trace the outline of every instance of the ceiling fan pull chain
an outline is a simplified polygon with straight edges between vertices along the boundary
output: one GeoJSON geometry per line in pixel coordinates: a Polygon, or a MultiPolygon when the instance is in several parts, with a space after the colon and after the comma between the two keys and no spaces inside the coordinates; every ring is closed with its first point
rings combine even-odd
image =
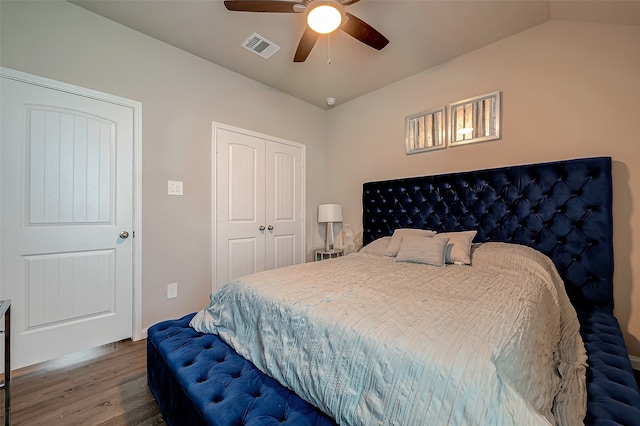
{"type": "Polygon", "coordinates": [[[328,36],[328,60],[327,64],[331,64],[331,33],[329,33],[328,36]]]}

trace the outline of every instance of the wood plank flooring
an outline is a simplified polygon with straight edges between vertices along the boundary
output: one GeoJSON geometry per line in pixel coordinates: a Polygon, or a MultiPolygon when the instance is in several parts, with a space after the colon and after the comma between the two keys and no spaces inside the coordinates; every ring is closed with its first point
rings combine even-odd
{"type": "MultiPolygon", "coordinates": [[[[24,425],[71,425],[94,426],[141,425],[139,426],[165,425],[156,402],[148,387],[146,379],[146,340],[135,342],[126,340],[15,371],[12,377],[11,424],[15,426],[24,425]]],[[[0,391],[0,424],[4,425],[4,396],[0,391]]]]}

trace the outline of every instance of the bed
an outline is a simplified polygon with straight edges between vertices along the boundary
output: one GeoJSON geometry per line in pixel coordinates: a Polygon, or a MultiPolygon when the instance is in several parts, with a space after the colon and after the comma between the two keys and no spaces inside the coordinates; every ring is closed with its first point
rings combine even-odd
{"type": "MultiPolygon", "coordinates": [[[[447,329],[450,320],[438,322],[430,331],[394,322],[393,309],[381,310],[380,339],[367,326],[352,334],[359,324],[343,327],[330,315],[323,320],[332,324],[329,343],[313,346],[323,333],[308,325],[306,311],[272,305],[269,301],[247,310],[242,303],[251,295],[228,294],[215,300],[226,307],[242,299],[235,308],[204,312],[216,312],[224,322],[230,316],[243,317],[250,311],[260,318],[278,316],[294,326],[292,332],[260,322],[264,334],[255,334],[245,325],[217,328],[217,334],[201,333],[188,325],[195,320],[193,314],[149,328],[148,351],[148,381],[168,424],[335,424],[356,424],[363,419],[422,424],[436,418],[439,424],[510,424],[502,409],[493,407],[508,400],[506,412],[517,413],[518,424],[544,424],[563,416],[545,402],[548,398],[518,379],[520,372],[531,369],[526,384],[546,373],[534,363],[542,335],[549,334],[550,328],[532,335],[530,343],[514,343],[512,330],[495,334],[502,348],[509,348],[510,358],[488,355],[489,364],[480,364],[457,375],[436,370],[425,373],[415,368],[404,377],[386,363],[369,363],[363,376],[349,361],[369,362],[362,352],[379,350],[379,346],[410,347],[417,338],[430,339],[447,329]],[[418,413],[388,400],[388,384],[402,400],[417,397],[428,408],[418,413]],[[487,392],[477,384],[495,381],[494,375],[476,377],[474,372],[492,368],[498,365],[498,391],[487,392]],[[290,358],[279,357],[284,352],[300,361],[316,380],[296,382],[301,371],[289,368],[290,358]],[[377,376],[384,378],[382,384],[366,385],[368,394],[349,397],[353,388],[377,376]],[[325,366],[318,359],[334,356],[343,372],[323,375],[325,366]],[[341,340],[356,342],[350,347],[326,351],[322,348],[341,340]],[[382,331],[396,326],[398,338],[390,341],[382,331]],[[408,387],[406,377],[425,376],[423,381],[408,387]],[[446,384],[428,393],[421,390],[441,381],[446,384]],[[331,386],[348,396],[336,399],[331,392],[331,386]],[[488,393],[490,403],[476,402],[469,408],[462,401],[483,401],[488,393]],[[397,417],[387,417],[390,411],[398,412],[397,417]],[[304,399],[287,389],[294,388],[304,399]],[[293,350],[303,346],[314,350],[293,350]]],[[[543,274],[551,284],[536,293],[524,282],[515,298],[538,300],[546,309],[513,311],[509,320],[515,324],[528,315],[536,325],[555,321],[572,328],[572,316],[561,309],[563,293],[575,310],[573,317],[587,356],[581,361],[579,349],[569,353],[567,377],[578,377],[581,365],[586,368],[586,405],[585,424],[613,424],[632,425],[640,423],[640,397],[617,320],[613,315],[613,267],[610,158],[590,158],[451,174],[365,183],[363,189],[363,230],[365,243],[379,242],[399,229],[427,229],[441,234],[473,232],[472,267],[489,271],[484,276],[491,279],[496,257],[505,263],[505,242],[519,249],[508,255],[528,256],[546,255],[529,275],[543,274]],[[551,259],[556,268],[545,267],[545,259],[551,259]]],[[[482,324],[482,317],[472,317],[465,336],[447,351],[434,355],[418,350],[418,364],[403,351],[399,363],[414,366],[435,358],[468,365],[456,352],[473,352],[477,346],[477,359],[483,359],[483,341],[473,342],[474,333],[485,326],[496,327],[504,321],[482,324]]],[[[292,267],[299,273],[317,277],[311,287],[326,295],[322,302],[299,302],[304,307],[341,302],[344,293],[331,294],[317,279],[319,274],[326,282],[334,269],[349,268],[351,255],[340,259],[292,267]]],[[[472,268],[451,263],[444,268],[430,266],[429,277],[444,270],[457,271],[457,280],[466,280],[472,268]]],[[[258,283],[273,280],[265,289],[278,289],[278,271],[247,278],[258,283]]],[[[384,275],[367,253],[358,255],[370,276],[384,275]]],[[[555,399],[580,405],[581,397],[568,390],[564,397],[555,399]]],[[[408,308],[415,296],[409,293],[395,312],[408,308]]],[[[434,318],[443,318],[460,304],[452,303],[434,318]]],[[[506,285],[488,299],[516,290],[506,285]]],[[[460,292],[460,300],[472,298],[468,289],[460,292]]],[[[464,312],[481,311],[483,306],[470,305],[464,312]]],[[[408,269],[387,258],[388,267],[408,269]]],[[[574,338],[566,343],[572,350],[578,347],[574,338]]],[[[356,292],[348,303],[364,298],[356,292]]],[[[376,287],[376,294],[385,293],[385,286],[376,287]]],[[[430,340],[446,347],[448,340],[430,340]]],[[[387,300],[399,293],[394,287],[387,300]]],[[[495,275],[510,276],[509,270],[495,275]]],[[[428,296],[436,299],[439,290],[428,296]]]]}

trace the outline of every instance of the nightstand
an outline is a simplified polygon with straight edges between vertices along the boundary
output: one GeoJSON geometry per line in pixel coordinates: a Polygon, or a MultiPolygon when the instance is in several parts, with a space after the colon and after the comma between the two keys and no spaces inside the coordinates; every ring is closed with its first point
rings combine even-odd
{"type": "Polygon", "coordinates": [[[338,257],[343,256],[343,250],[341,249],[328,250],[322,249],[316,249],[318,250],[314,250],[314,259],[315,261],[319,261],[327,259],[337,258],[338,257]]]}

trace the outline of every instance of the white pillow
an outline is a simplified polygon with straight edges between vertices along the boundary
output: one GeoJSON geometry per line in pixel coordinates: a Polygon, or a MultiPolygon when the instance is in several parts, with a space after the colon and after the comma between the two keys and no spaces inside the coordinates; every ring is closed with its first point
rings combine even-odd
{"type": "Polygon", "coordinates": [[[468,265],[471,264],[471,259],[470,254],[473,239],[478,232],[474,230],[472,231],[451,232],[439,233],[432,238],[437,238],[448,239],[448,243],[446,255],[446,263],[451,263],[468,265]]]}
{"type": "Polygon", "coordinates": [[[347,224],[343,224],[342,232],[343,240],[343,247],[344,255],[347,255],[351,253],[357,252],[362,249],[362,229],[356,233],[354,229],[351,225],[347,224]]]}
{"type": "Polygon", "coordinates": [[[396,229],[392,235],[391,240],[384,254],[386,256],[392,257],[396,256],[400,247],[401,241],[403,236],[433,237],[436,233],[435,231],[418,229],[402,228],[400,229],[396,229]]]}
{"type": "Polygon", "coordinates": [[[383,237],[373,241],[362,248],[359,252],[360,253],[370,254],[379,256],[383,256],[388,245],[392,237],[386,236],[388,237],[383,237]]]}
{"type": "Polygon", "coordinates": [[[445,261],[448,243],[449,239],[441,238],[438,239],[412,236],[403,236],[395,261],[400,262],[406,262],[426,264],[440,267],[445,265],[445,261]]]}

